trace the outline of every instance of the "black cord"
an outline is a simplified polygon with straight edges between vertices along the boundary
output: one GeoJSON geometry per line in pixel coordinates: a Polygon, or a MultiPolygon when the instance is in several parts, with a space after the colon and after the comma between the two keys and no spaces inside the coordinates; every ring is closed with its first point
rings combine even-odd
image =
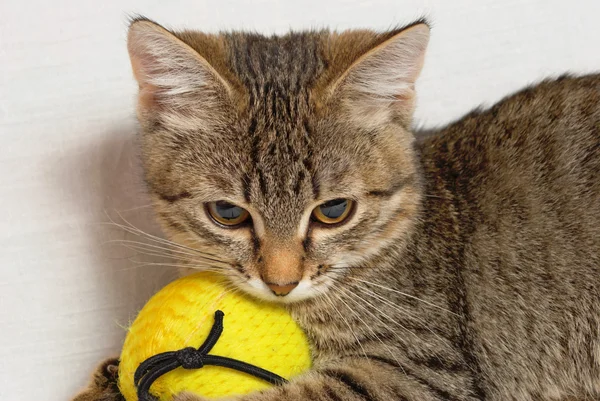
{"type": "Polygon", "coordinates": [[[198,369],[208,365],[219,366],[240,371],[252,375],[275,385],[287,383],[286,379],[278,375],[256,366],[237,360],[220,356],[208,355],[222,334],[224,313],[218,309],[215,313],[215,321],[206,340],[198,349],[191,347],[184,348],[178,351],[172,351],[158,354],[149,358],[140,364],[134,375],[134,383],[137,387],[138,401],[152,401],[156,399],[150,394],[150,387],[159,377],[179,367],[186,369],[198,369]]]}

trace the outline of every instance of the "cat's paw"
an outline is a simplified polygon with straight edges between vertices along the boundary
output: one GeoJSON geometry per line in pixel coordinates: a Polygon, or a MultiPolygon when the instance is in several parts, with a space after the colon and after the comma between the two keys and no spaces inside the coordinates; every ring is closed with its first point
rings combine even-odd
{"type": "Polygon", "coordinates": [[[183,393],[181,393],[174,397],[173,401],[208,401],[208,399],[204,397],[187,392],[183,393]]]}
{"type": "MultiPolygon", "coordinates": [[[[210,401],[211,399],[202,396],[187,392],[183,392],[175,396],[172,401],[210,401]]],[[[219,401],[239,401],[246,398],[239,396],[235,396],[223,397],[218,398],[219,401]]]]}
{"type": "Polygon", "coordinates": [[[110,358],[100,364],[92,376],[92,378],[87,388],[76,396],[72,401],[125,401],[118,388],[117,382],[118,378],[118,367],[119,361],[115,358],[110,358]]]}
{"type": "Polygon", "coordinates": [[[102,363],[98,368],[95,374],[95,377],[100,376],[103,378],[100,380],[106,380],[106,382],[112,382],[116,383],[118,378],[119,362],[118,358],[109,358],[102,363]]]}

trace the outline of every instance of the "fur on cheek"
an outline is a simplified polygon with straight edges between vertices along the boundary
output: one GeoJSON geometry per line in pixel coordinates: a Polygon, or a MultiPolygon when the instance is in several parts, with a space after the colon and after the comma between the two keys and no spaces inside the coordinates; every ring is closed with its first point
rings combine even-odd
{"type": "Polygon", "coordinates": [[[385,202],[385,206],[381,207],[376,219],[371,225],[376,228],[372,233],[365,235],[353,251],[348,252],[340,258],[343,260],[335,264],[341,266],[343,262],[349,263],[348,266],[354,266],[366,261],[380,253],[382,249],[394,244],[399,245],[403,242],[407,241],[411,231],[419,214],[421,196],[419,191],[412,187],[408,187],[400,191],[385,202]]]}

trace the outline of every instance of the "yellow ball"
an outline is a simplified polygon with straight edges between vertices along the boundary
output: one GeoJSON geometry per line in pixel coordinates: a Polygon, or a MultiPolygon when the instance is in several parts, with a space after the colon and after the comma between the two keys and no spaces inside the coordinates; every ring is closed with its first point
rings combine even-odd
{"type": "MultiPolygon", "coordinates": [[[[263,368],[284,378],[289,379],[309,369],[311,365],[310,350],[305,334],[284,308],[279,305],[258,301],[231,288],[223,277],[212,273],[202,272],[176,280],[154,295],[140,312],[128,331],[121,355],[119,367],[119,388],[127,401],[137,401],[137,396],[133,378],[137,367],[146,359],[159,353],[190,347],[198,348],[205,340],[213,324],[215,311],[220,310],[224,312],[224,330],[218,341],[209,354],[233,358],[263,368]]],[[[179,368],[164,375],[154,382],[150,391],[162,401],[169,401],[178,393],[186,391],[210,398],[245,394],[270,387],[269,383],[248,374],[218,366],[205,366],[201,369],[187,370],[179,368]]]]}

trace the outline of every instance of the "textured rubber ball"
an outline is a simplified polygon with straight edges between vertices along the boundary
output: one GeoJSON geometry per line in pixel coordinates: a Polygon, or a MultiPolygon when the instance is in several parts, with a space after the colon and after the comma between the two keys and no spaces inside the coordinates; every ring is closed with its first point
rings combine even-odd
{"type": "MultiPolygon", "coordinates": [[[[286,379],[290,379],[308,370],[311,365],[310,348],[305,334],[284,308],[280,305],[262,302],[239,292],[231,291],[225,278],[213,273],[202,272],[176,280],[154,295],[142,309],[128,331],[120,359],[119,370],[119,388],[127,401],[137,401],[134,374],[138,366],[146,359],[162,352],[175,351],[188,347],[198,348],[206,338],[213,324],[215,311],[222,310],[225,315],[223,332],[210,354],[236,359],[265,369],[286,379]]],[[[170,401],[178,393],[186,391],[210,398],[240,395],[267,388],[272,385],[246,373],[218,366],[205,366],[201,369],[189,370],[178,368],[157,379],[151,387],[149,392],[162,401],[170,401]]]]}

